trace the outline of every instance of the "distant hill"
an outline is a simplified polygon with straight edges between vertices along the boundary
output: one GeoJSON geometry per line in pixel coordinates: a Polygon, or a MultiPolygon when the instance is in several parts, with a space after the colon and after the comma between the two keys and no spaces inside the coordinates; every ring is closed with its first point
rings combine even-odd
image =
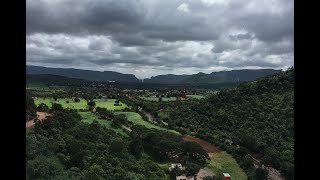
{"type": "Polygon", "coordinates": [[[26,84],[30,84],[45,85],[59,85],[63,86],[68,85],[78,85],[86,83],[88,83],[88,81],[81,79],[71,78],[63,76],[47,74],[27,74],[26,77],[26,84]]]}
{"type": "Polygon", "coordinates": [[[37,66],[33,66],[27,65],[26,68],[26,73],[29,74],[49,74],[54,75],[65,76],[67,77],[81,79],[93,81],[106,81],[127,82],[139,82],[139,80],[134,76],[136,75],[128,74],[123,74],[118,72],[108,71],[103,71],[105,72],[86,70],[74,69],[68,68],[70,69],[60,68],[50,68],[37,66]]]}
{"type": "Polygon", "coordinates": [[[144,82],[149,83],[153,83],[170,84],[178,84],[190,77],[192,75],[180,75],[168,74],[166,75],[160,75],[156,76],[146,79],[144,79],[144,82]]]}
{"type": "Polygon", "coordinates": [[[243,70],[237,70],[227,71],[213,72],[210,74],[203,73],[201,72],[196,74],[190,75],[174,75],[172,74],[155,76],[148,79],[145,79],[144,82],[154,83],[173,84],[205,84],[228,83],[236,83],[246,81],[252,81],[262,77],[268,76],[280,71],[281,70],[265,69],[261,69],[253,70],[245,69],[243,70]]]}
{"type": "MultiPolygon", "coordinates": [[[[144,80],[145,83],[170,84],[216,84],[227,83],[231,84],[246,81],[252,81],[258,78],[268,76],[280,71],[280,70],[267,69],[263,69],[251,70],[246,69],[242,70],[237,70],[227,71],[213,72],[209,74],[204,73],[200,72],[196,74],[190,75],[173,75],[175,74],[160,75],[145,79],[144,80]]],[[[68,77],[71,78],[82,79],[92,81],[105,81],[128,82],[137,83],[141,81],[131,74],[123,74],[118,72],[108,71],[103,71],[105,72],[87,70],[75,69],[55,68],[51,68],[36,66],[26,65],[26,72],[31,75],[48,74],[68,77]]]]}

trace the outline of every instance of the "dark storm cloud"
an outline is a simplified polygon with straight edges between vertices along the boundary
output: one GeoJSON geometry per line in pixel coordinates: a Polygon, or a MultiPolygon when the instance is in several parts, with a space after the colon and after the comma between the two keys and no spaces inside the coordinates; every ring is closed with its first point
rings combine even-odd
{"type": "Polygon", "coordinates": [[[107,0],[97,0],[95,1],[83,0],[47,1],[33,1],[31,0],[27,2],[27,12],[26,19],[27,27],[26,29],[29,34],[40,32],[47,33],[80,33],[103,34],[120,31],[129,32],[136,31],[135,27],[142,20],[144,13],[139,7],[138,1],[133,1],[119,0],[115,1],[107,0]]]}
{"type": "Polygon", "coordinates": [[[28,0],[26,9],[27,63],[47,66],[87,68],[105,70],[111,70],[129,73],[134,73],[139,77],[146,77],[157,74],[180,73],[188,74],[200,71],[207,72],[219,70],[234,69],[243,67],[268,68],[281,68],[293,66],[293,0],[287,0],[166,0],[61,0],[28,0]]]}

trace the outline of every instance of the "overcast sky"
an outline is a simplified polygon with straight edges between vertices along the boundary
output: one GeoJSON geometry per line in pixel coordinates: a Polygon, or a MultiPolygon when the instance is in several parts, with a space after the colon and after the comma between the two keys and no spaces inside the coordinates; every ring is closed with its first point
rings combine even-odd
{"type": "Polygon", "coordinates": [[[201,72],[210,73],[214,71],[237,69],[256,69],[263,68],[284,69],[293,66],[294,56],[293,49],[294,45],[293,40],[294,27],[293,18],[293,0],[90,0],[27,0],[26,23],[26,38],[27,64],[51,67],[74,68],[104,71],[114,71],[134,74],[139,78],[146,78],[161,74],[191,74],[201,72]]]}

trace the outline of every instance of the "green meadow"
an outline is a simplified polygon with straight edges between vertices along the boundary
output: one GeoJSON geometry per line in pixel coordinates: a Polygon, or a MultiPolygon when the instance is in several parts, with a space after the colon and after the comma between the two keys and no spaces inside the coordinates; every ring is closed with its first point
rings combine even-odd
{"type": "Polygon", "coordinates": [[[170,132],[177,134],[181,134],[180,133],[174,130],[167,129],[159,126],[157,126],[142,119],[142,118],[139,113],[133,112],[115,112],[116,115],[120,114],[124,114],[128,120],[132,122],[132,123],[136,125],[140,125],[144,126],[148,128],[152,128],[160,130],[162,130],[170,132]]]}
{"type": "Polygon", "coordinates": [[[111,129],[120,134],[125,135],[123,136],[128,136],[128,135],[122,128],[118,128],[111,126],[112,122],[111,120],[102,119],[95,114],[91,112],[79,112],[79,114],[80,114],[82,118],[82,122],[89,123],[91,124],[93,121],[96,121],[100,124],[108,128],[109,129],[111,129]]]}
{"type": "MultiPolygon", "coordinates": [[[[74,99],[72,98],[58,98],[55,102],[53,98],[35,98],[34,101],[37,106],[42,103],[43,103],[50,107],[54,103],[60,104],[64,107],[62,108],[78,109],[76,110],[83,109],[88,109],[87,102],[85,99],[80,98],[80,102],[74,102],[74,99]],[[69,103],[68,103],[65,101],[69,101],[69,103]]],[[[96,103],[96,107],[106,108],[109,110],[120,110],[125,108],[128,107],[126,104],[120,102],[121,106],[114,106],[116,99],[107,99],[107,101],[104,100],[106,99],[94,99],[94,100],[96,103]]]]}
{"type": "Polygon", "coordinates": [[[236,161],[231,155],[224,151],[220,152],[214,153],[210,153],[209,155],[211,160],[210,159],[209,164],[207,167],[217,174],[218,173],[229,173],[231,177],[232,180],[246,180],[247,178],[246,174],[245,173],[240,167],[236,161]]]}

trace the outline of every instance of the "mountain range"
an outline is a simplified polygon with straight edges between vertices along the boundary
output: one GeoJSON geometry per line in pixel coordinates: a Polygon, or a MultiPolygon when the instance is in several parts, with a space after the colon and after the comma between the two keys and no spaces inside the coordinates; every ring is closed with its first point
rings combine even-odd
{"type": "Polygon", "coordinates": [[[38,66],[33,66],[27,65],[26,68],[26,74],[32,75],[39,74],[49,74],[54,75],[65,76],[67,77],[81,79],[93,81],[109,81],[130,82],[139,82],[139,80],[134,76],[136,75],[128,74],[123,74],[118,72],[108,71],[102,71],[104,72],[97,71],[85,70],[68,68],[50,68],[38,66]]]}
{"type": "Polygon", "coordinates": [[[213,72],[209,74],[204,73],[200,72],[196,74],[190,75],[171,75],[173,74],[155,76],[150,78],[151,79],[145,79],[144,82],[157,83],[169,84],[173,83],[190,84],[203,84],[230,83],[234,83],[246,81],[252,81],[258,79],[258,78],[268,76],[280,71],[281,70],[265,69],[261,69],[253,70],[245,69],[243,70],[235,70],[227,71],[213,72]]]}
{"type": "MultiPolygon", "coordinates": [[[[246,81],[252,81],[262,77],[268,76],[280,71],[282,70],[266,69],[258,69],[254,70],[250,69],[245,69],[241,70],[237,70],[214,72],[208,74],[200,72],[196,74],[188,75],[177,75],[171,74],[154,76],[150,78],[144,79],[143,82],[147,83],[170,84],[206,84],[229,83],[234,83],[246,81]]],[[[68,68],[69,69],[61,68],[51,68],[38,66],[34,66],[26,65],[26,71],[27,75],[32,75],[47,74],[63,76],[67,77],[87,80],[94,81],[105,81],[128,82],[142,82],[135,75],[131,74],[125,74],[117,72],[109,71],[96,71],[76,69],[68,68]]]]}

